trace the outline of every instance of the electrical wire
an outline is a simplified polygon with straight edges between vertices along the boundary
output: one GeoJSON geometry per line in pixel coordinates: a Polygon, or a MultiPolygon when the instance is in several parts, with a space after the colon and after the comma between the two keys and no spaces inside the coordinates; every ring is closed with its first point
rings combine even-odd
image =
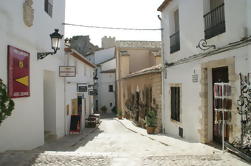
{"type": "Polygon", "coordinates": [[[159,31],[163,29],[160,28],[153,29],[141,28],[128,28],[116,27],[112,27],[96,26],[82,25],[78,24],[64,23],[62,23],[63,25],[68,26],[75,26],[89,28],[105,29],[120,30],[124,30],[139,31],[159,31]]]}

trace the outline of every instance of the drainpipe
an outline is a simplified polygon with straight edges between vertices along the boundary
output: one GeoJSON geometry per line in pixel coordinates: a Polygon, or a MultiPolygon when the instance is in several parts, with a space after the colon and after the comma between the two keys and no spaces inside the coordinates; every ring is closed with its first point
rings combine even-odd
{"type": "MultiPolygon", "coordinates": [[[[66,77],[62,78],[64,79],[64,134],[66,137],[67,133],[67,119],[68,121],[66,113],[67,112],[66,101],[66,77]]],[[[67,66],[68,64],[68,54],[65,54],[64,61],[64,65],[67,66]]]]}
{"type": "Polygon", "coordinates": [[[163,24],[162,26],[163,22],[161,21],[163,21],[161,17],[158,14],[159,21],[160,19],[161,29],[161,40],[162,48],[161,46],[162,62],[162,68],[161,72],[162,76],[162,132],[165,133],[166,133],[165,128],[166,115],[165,110],[166,110],[165,107],[165,80],[166,69],[165,64],[165,57],[164,59],[165,54],[164,50],[165,46],[164,43],[163,28],[163,24]]]}

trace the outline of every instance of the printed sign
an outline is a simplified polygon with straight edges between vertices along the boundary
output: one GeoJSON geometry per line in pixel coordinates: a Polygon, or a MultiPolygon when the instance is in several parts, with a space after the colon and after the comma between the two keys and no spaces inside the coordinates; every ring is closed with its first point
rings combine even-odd
{"type": "Polygon", "coordinates": [[[198,81],[198,74],[193,74],[192,77],[192,81],[193,83],[197,83],[198,81]]]}
{"type": "Polygon", "coordinates": [[[76,66],[59,66],[59,76],[62,77],[76,77],[76,66]]]}
{"type": "Polygon", "coordinates": [[[92,89],[88,91],[88,94],[92,96],[96,96],[97,94],[97,90],[96,89],[92,89]]]}
{"type": "Polygon", "coordinates": [[[87,86],[85,85],[79,85],[78,88],[78,92],[87,92],[87,86]]]}
{"type": "Polygon", "coordinates": [[[22,50],[14,47],[12,46],[8,46],[8,93],[11,98],[28,97],[30,96],[30,55],[29,53],[22,50]]]}

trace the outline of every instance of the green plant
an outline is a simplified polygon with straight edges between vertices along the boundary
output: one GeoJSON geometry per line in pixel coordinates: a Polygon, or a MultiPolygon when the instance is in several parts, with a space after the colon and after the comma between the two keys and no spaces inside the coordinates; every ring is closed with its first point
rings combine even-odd
{"type": "Polygon", "coordinates": [[[116,115],[117,114],[117,110],[116,106],[114,106],[111,111],[116,115]]]}
{"type": "Polygon", "coordinates": [[[149,109],[151,110],[148,110],[146,118],[146,123],[147,127],[156,127],[157,120],[156,111],[153,110],[153,109],[149,109]]]}
{"type": "Polygon", "coordinates": [[[106,113],[107,111],[107,107],[106,106],[102,106],[101,109],[102,113],[106,113]]]}
{"type": "Polygon", "coordinates": [[[122,110],[121,109],[117,109],[117,114],[118,116],[122,116],[122,110]]]}
{"type": "Polygon", "coordinates": [[[13,100],[8,96],[7,92],[7,88],[5,84],[3,83],[1,79],[0,80],[0,124],[9,116],[10,116],[12,112],[14,109],[14,105],[15,105],[13,100]]]}

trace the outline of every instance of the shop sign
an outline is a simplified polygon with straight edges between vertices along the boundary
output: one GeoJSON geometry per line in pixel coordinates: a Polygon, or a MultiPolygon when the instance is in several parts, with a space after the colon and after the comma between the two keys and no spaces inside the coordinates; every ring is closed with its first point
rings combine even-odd
{"type": "Polygon", "coordinates": [[[76,66],[59,66],[59,76],[62,77],[76,77],[76,66]]]}
{"type": "Polygon", "coordinates": [[[90,96],[96,96],[97,94],[97,90],[95,89],[91,89],[93,90],[89,90],[88,93],[90,96]]]}
{"type": "Polygon", "coordinates": [[[16,48],[12,46],[8,46],[8,93],[11,98],[28,97],[30,96],[30,53],[27,52],[20,49],[16,48]]]}
{"type": "Polygon", "coordinates": [[[87,84],[82,83],[78,83],[77,86],[77,92],[87,92],[87,88],[88,90],[87,85],[87,84]]]}
{"type": "Polygon", "coordinates": [[[88,88],[93,88],[94,86],[94,84],[90,84],[89,83],[88,88]]]}

